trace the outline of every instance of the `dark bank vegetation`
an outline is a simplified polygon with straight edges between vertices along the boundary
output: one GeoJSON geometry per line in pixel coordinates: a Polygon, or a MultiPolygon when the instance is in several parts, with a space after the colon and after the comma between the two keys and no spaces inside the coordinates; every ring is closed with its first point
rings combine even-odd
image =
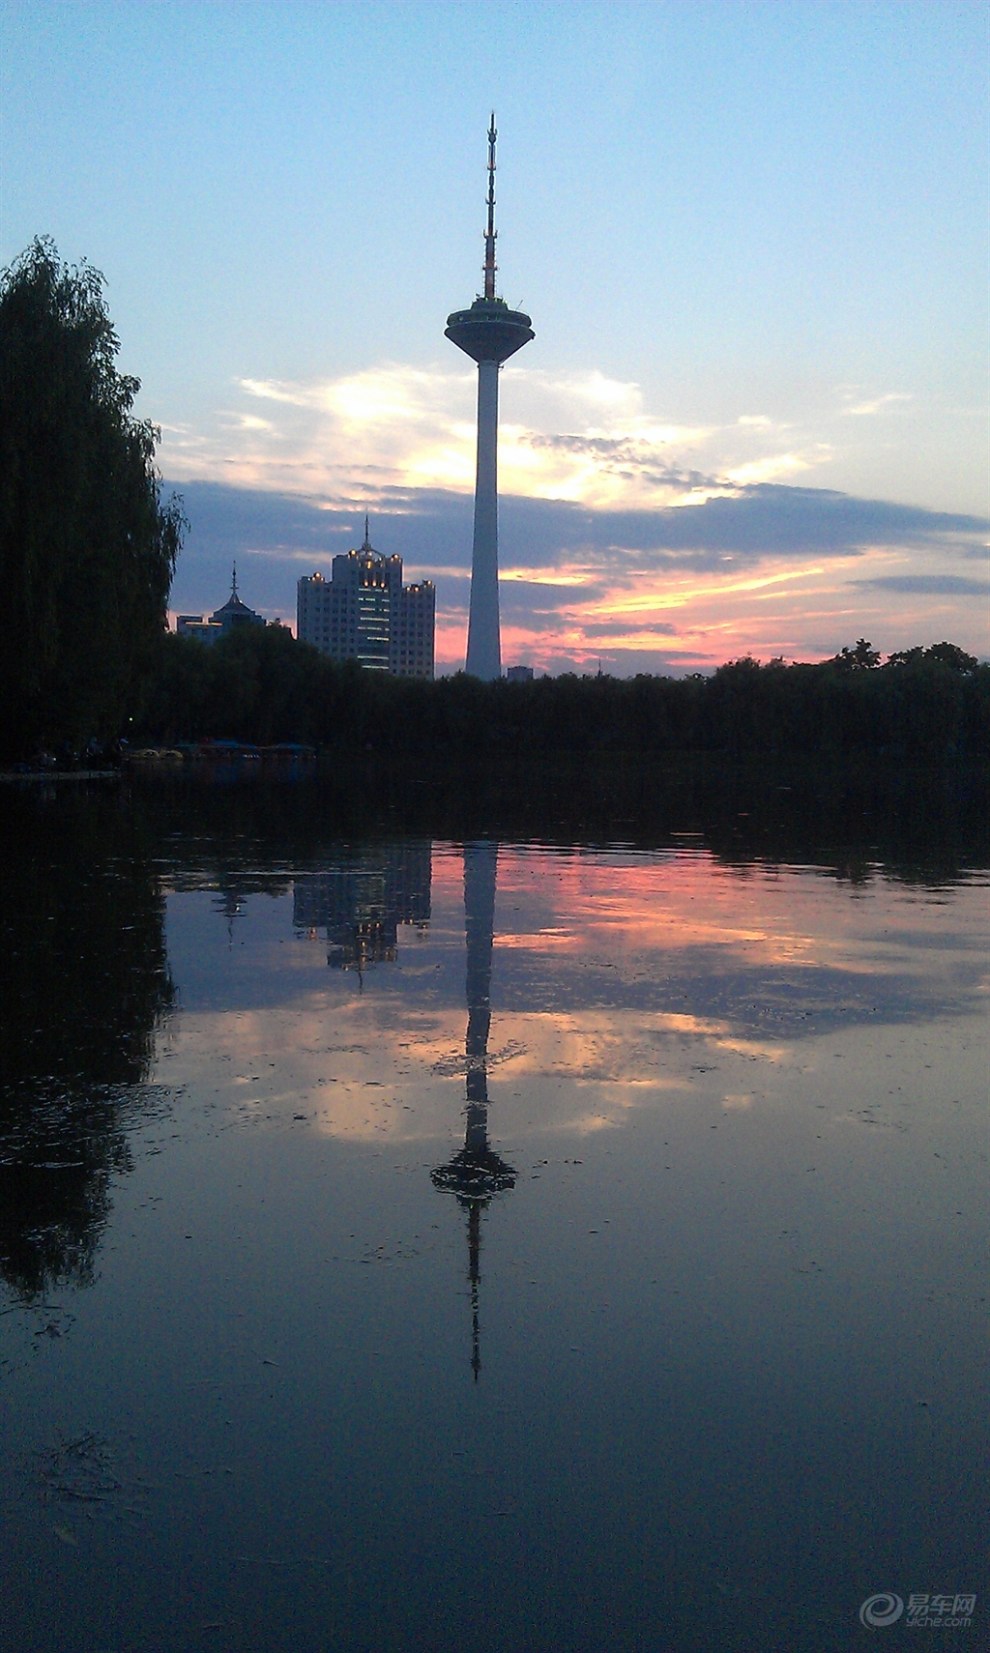
{"type": "Polygon", "coordinates": [[[0,761],[27,757],[38,748],[76,750],[89,741],[106,743],[119,735],[143,686],[164,625],[168,592],[181,539],[182,517],[177,501],[162,503],[154,458],[159,432],[132,412],[140,381],[117,371],[118,340],[104,302],[103,277],[85,263],[74,269],[62,264],[52,243],[39,238],[0,278],[0,583],[5,603],[5,632],[0,664],[0,761]]]}
{"type": "Polygon", "coordinates": [[[678,679],[643,675],[628,679],[567,675],[524,683],[484,683],[461,674],[434,682],[397,678],[331,662],[281,628],[242,628],[208,648],[194,639],[166,636],[159,640],[156,667],[134,728],[135,739],[167,745],[219,736],[264,745],[297,740],[330,752],[461,758],[571,754],[817,754],[828,758],[874,753],[926,760],[984,755],[990,747],[990,668],[949,642],[894,654],[884,664],[865,639],[823,664],[760,663],[748,658],[727,663],[711,675],[678,679]]]}
{"type": "MultiPolygon", "coordinates": [[[[365,751],[319,762],[176,763],[135,765],[120,801],[164,846],[192,831],[213,847],[215,888],[271,888],[271,873],[257,874],[267,854],[280,866],[320,868],[345,845],[410,837],[460,842],[477,839],[589,848],[623,845],[647,852],[691,845],[740,870],[751,862],[820,867],[853,884],[881,875],[930,884],[952,883],[965,868],[990,866],[990,765],[973,762],[942,763],[802,756],[676,754],[645,762],[638,756],[569,754],[488,758],[405,757],[365,751]]],[[[52,804],[74,789],[49,789],[52,804]]]]}

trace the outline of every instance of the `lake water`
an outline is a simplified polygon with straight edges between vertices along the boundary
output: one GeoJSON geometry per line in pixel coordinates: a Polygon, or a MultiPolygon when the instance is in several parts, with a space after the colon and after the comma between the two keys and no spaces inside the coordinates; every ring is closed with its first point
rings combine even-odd
{"type": "Polygon", "coordinates": [[[479,1653],[843,1653],[847,1648],[986,1647],[987,858],[972,806],[919,808],[893,847],[890,809],[797,810],[783,785],[769,814],[673,788],[662,811],[598,803],[593,830],[550,808],[545,832],[465,803],[452,832],[450,803],[403,786],[362,809],[308,781],[8,790],[4,805],[4,995],[0,1129],[0,1371],[4,1653],[183,1653],[187,1650],[479,1653]]]}

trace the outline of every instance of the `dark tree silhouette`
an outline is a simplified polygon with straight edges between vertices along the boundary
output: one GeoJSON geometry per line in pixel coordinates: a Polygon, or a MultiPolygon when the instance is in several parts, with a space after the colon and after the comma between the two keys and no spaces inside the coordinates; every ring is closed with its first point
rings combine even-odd
{"type": "Polygon", "coordinates": [[[156,635],[161,631],[183,524],[178,501],[163,504],[154,459],[159,432],[132,412],[140,381],[120,373],[115,364],[120,344],[106,309],[101,274],[85,263],[74,269],[63,265],[52,242],[39,238],[0,278],[0,582],[6,610],[5,641],[0,656],[0,687],[4,708],[1,739],[4,757],[24,756],[40,742],[78,746],[91,737],[104,741],[119,734],[149,662],[156,635]]]}
{"type": "Polygon", "coordinates": [[[856,641],[854,648],[843,647],[832,663],[839,668],[847,670],[872,670],[879,667],[881,658],[880,653],[872,647],[872,643],[862,638],[856,641]]]}

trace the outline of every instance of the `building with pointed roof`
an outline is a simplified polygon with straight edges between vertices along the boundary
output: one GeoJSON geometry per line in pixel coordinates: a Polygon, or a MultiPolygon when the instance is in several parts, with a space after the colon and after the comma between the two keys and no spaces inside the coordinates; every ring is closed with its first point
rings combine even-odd
{"type": "Polygon", "coordinates": [[[232,568],[231,593],[227,601],[208,618],[200,616],[181,615],[177,617],[176,631],[179,635],[193,636],[206,643],[215,642],[218,638],[243,625],[266,625],[264,617],[248,607],[239,596],[237,589],[236,562],[232,568]]]}

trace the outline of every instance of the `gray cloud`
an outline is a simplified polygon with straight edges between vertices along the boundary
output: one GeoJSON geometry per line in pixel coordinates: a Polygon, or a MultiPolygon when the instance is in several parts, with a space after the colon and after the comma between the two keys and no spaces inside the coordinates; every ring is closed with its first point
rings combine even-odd
{"type": "Polygon", "coordinates": [[[990,593],[990,580],[980,581],[960,576],[948,575],[895,575],[853,580],[851,584],[861,588],[892,591],[905,594],[933,595],[972,595],[986,598],[990,593]]]}
{"type": "Polygon", "coordinates": [[[920,545],[949,535],[961,537],[985,530],[986,525],[978,518],[865,499],[831,491],[763,484],[744,489],[734,497],[716,497],[698,505],[651,511],[590,513],[595,540],[629,549],[653,549],[673,553],[683,551],[732,554],[749,559],[781,554],[800,557],[853,554],[875,545],[920,545]]]}
{"type": "Polygon", "coordinates": [[[561,434],[551,435],[531,433],[520,439],[531,448],[591,456],[600,462],[610,460],[616,463],[604,467],[612,474],[634,481],[645,481],[655,486],[676,488],[687,490],[725,486],[724,479],[708,473],[682,467],[658,465],[655,461],[655,448],[632,437],[611,438],[561,434]]]}
{"type": "MultiPolygon", "coordinates": [[[[981,518],[859,498],[833,491],[762,484],[697,505],[647,510],[592,509],[569,502],[508,496],[500,501],[500,551],[502,566],[549,572],[577,561],[612,585],[644,571],[728,572],[780,555],[800,561],[861,554],[877,545],[967,555],[987,525],[981,518]]],[[[334,554],[360,543],[366,509],[371,516],[371,541],[381,552],[402,554],[410,577],[436,577],[440,603],[459,597],[457,572],[466,573],[470,564],[473,504],[469,496],[438,489],[379,488],[374,498],[301,496],[195,481],[176,485],[191,525],[173,589],[172,606],[193,613],[215,608],[227,595],[231,561],[236,558],[245,599],[266,613],[293,614],[298,576],[327,565],[334,554]]],[[[950,575],[904,575],[859,582],[890,590],[978,594],[984,586],[950,575]]],[[[529,587],[527,609],[563,607],[575,594],[542,586],[537,594],[529,587]]]]}
{"type": "MultiPolygon", "coordinates": [[[[616,629],[615,621],[585,621],[582,625],[582,631],[591,640],[606,640],[615,635],[616,629]]],[[[673,637],[679,636],[679,629],[676,625],[657,621],[651,617],[649,624],[650,635],[673,637]]],[[[639,629],[635,617],[628,622],[628,629],[634,631],[639,629]]]]}
{"type": "Polygon", "coordinates": [[[767,556],[784,555],[800,559],[855,555],[875,545],[916,547],[952,539],[961,542],[986,530],[986,523],[975,517],[858,498],[832,491],[763,484],[743,489],[737,496],[713,498],[701,504],[649,510],[595,510],[558,501],[508,499],[502,504],[502,546],[524,566],[552,566],[556,553],[586,555],[614,566],[639,553],[649,555],[651,566],[669,565],[701,571],[719,571],[729,559],[753,564],[767,556]]]}
{"type": "Polygon", "coordinates": [[[530,432],[520,438],[529,447],[540,450],[562,451],[580,454],[590,454],[600,457],[617,457],[630,458],[642,454],[643,447],[635,438],[623,437],[614,438],[559,434],[545,434],[530,432]]]}
{"type": "MultiPolygon", "coordinates": [[[[603,599],[615,587],[586,583],[578,588],[571,586],[528,586],[520,581],[502,582],[500,590],[500,611],[503,622],[541,625],[554,622],[559,616],[572,610],[577,603],[583,604],[603,599]]],[[[582,630],[590,631],[591,627],[582,621],[582,630]]],[[[614,623],[604,628],[614,633],[614,623]]],[[[467,594],[465,589],[465,607],[467,594]]]]}

